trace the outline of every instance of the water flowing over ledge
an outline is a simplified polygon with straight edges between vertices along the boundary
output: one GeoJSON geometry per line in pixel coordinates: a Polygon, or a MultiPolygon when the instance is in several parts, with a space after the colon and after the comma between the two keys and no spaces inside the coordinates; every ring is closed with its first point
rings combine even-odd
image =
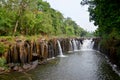
{"type": "Polygon", "coordinates": [[[82,45],[80,50],[85,51],[89,50],[93,50],[94,42],[93,43],[92,39],[86,39],[84,40],[83,41],[83,45],[82,45]]]}
{"type": "MultiPolygon", "coordinates": [[[[117,65],[112,65],[112,67],[109,65],[111,65],[109,61],[108,57],[107,57],[98,51],[92,49],[92,45],[94,44],[92,40],[90,39],[84,39],[82,43],[81,45],[80,43],[80,50],[77,46],[77,50],[74,50],[74,46],[72,46],[73,48],[72,53],[64,52],[64,51],[66,47],[62,46],[66,43],[69,43],[69,45],[73,44],[72,39],[68,39],[68,40],[69,41],[65,42],[64,39],[56,39],[56,46],[58,49],[58,54],[56,57],[52,57],[55,55],[51,55],[51,57],[47,58],[47,64],[42,65],[38,66],[33,70],[31,70],[27,72],[21,72],[23,73],[16,72],[12,72],[12,74],[2,74],[2,77],[0,74],[0,79],[6,78],[6,80],[8,80],[11,76],[12,80],[14,78],[17,80],[29,80],[27,79],[36,80],[89,80],[119,80],[120,78],[116,73],[118,73],[114,70],[116,66],[117,65]],[[58,57],[58,55],[66,55],[68,56],[64,58],[58,57]]],[[[39,62],[39,57],[38,60],[34,61],[36,63],[32,63],[35,64],[39,62]]],[[[31,64],[27,64],[27,66],[25,65],[24,64],[24,68],[30,65],[31,64]]],[[[78,44],[77,40],[75,38],[75,43],[78,44]]],[[[72,49],[70,45],[69,48],[70,51],[72,49]]],[[[37,56],[35,53],[34,54],[34,56],[37,56]]],[[[17,70],[17,65],[14,69],[16,68],[17,70]]],[[[52,50],[52,48],[49,49],[52,50]]],[[[31,67],[32,68],[36,66],[31,67]]]]}
{"type": "Polygon", "coordinates": [[[56,57],[66,57],[65,54],[65,53],[69,51],[73,51],[80,50],[81,45],[83,40],[83,38],[55,38],[47,40],[43,39],[39,39],[35,41],[33,40],[24,40],[26,41],[20,40],[15,40],[17,41],[13,44],[8,44],[8,51],[7,49],[3,56],[6,59],[7,63],[10,68],[11,69],[15,71],[25,71],[29,70],[29,69],[37,64],[42,64],[46,63],[47,60],[54,59],[56,57]],[[39,61],[35,63],[34,61],[35,61],[37,60],[39,61]]]}
{"type": "Polygon", "coordinates": [[[59,50],[59,54],[58,57],[65,57],[67,56],[63,55],[63,53],[60,42],[61,41],[57,40],[59,50]]]}
{"type": "MultiPolygon", "coordinates": [[[[49,60],[56,59],[56,57],[69,57],[68,55],[71,51],[71,53],[76,54],[80,52],[83,53],[88,51],[89,52],[95,52],[95,50],[93,50],[94,45],[96,45],[92,39],[75,38],[56,38],[48,40],[43,39],[35,41],[27,41],[29,40],[21,41],[23,40],[16,41],[16,43],[9,46],[8,51],[4,54],[6,55],[2,55],[6,58],[7,62],[7,63],[10,69],[12,69],[14,71],[22,72],[30,70],[36,68],[37,65],[40,64],[44,64],[49,60]],[[66,54],[67,52],[68,54],[66,54]]],[[[116,65],[112,65],[108,60],[108,62],[116,73],[120,75],[119,70],[115,69],[117,68],[116,65]]]]}

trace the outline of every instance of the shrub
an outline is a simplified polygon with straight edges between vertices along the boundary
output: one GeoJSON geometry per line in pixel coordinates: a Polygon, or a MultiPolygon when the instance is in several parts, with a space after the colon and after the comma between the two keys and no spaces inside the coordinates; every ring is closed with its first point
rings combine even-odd
{"type": "Polygon", "coordinates": [[[4,44],[0,43],[0,55],[2,55],[5,51],[6,48],[4,44]]]}
{"type": "Polygon", "coordinates": [[[5,62],[6,64],[6,59],[3,57],[1,57],[0,60],[0,67],[6,67],[5,62]]]}

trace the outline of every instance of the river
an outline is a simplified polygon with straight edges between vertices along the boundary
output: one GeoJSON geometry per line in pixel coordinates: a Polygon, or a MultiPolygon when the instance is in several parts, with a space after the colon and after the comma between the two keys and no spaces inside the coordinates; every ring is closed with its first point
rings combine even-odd
{"type": "Polygon", "coordinates": [[[80,48],[82,49],[78,51],[68,52],[65,56],[67,57],[56,57],[55,59],[51,60],[49,60],[47,64],[37,66],[37,68],[30,71],[24,73],[14,72],[9,73],[1,75],[0,76],[0,80],[120,80],[120,77],[115,72],[109,64],[106,57],[99,52],[91,49],[86,49],[88,48],[84,46],[83,45],[84,49],[80,48]]]}

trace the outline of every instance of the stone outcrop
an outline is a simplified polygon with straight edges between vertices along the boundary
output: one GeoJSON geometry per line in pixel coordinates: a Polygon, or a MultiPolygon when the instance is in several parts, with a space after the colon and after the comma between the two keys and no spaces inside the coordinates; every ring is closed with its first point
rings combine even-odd
{"type": "Polygon", "coordinates": [[[29,69],[33,66],[31,65],[34,61],[38,60],[38,63],[41,64],[47,61],[48,57],[49,58],[55,57],[59,55],[59,49],[57,41],[58,39],[59,41],[60,42],[63,53],[67,53],[67,52],[72,49],[69,48],[74,47],[73,43],[72,42],[73,39],[76,41],[76,45],[78,46],[78,49],[80,49],[80,45],[82,44],[82,40],[84,40],[80,38],[54,38],[52,39],[47,40],[45,39],[29,40],[15,40],[17,41],[13,43],[15,44],[8,44],[9,46],[7,51],[5,52],[4,56],[7,62],[7,63],[9,66],[10,67],[14,70],[17,71],[15,70],[20,71],[24,71],[25,69],[29,69]],[[70,40],[72,44],[72,45],[71,47],[70,40]],[[20,66],[22,67],[19,67],[20,66]]]}
{"type": "Polygon", "coordinates": [[[95,38],[93,39],[94,43],[94,49],[98,50],[106,55],[107,55],[110,60],[110,62],[112,62],[114,64],[118,65],[120,68],[120,40],[113,38],[108,39],[104,40],[100,38],[95,38]]]}

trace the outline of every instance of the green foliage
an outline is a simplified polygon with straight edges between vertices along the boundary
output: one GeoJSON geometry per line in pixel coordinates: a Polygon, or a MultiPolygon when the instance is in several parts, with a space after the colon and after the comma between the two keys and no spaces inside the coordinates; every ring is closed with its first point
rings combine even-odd
{"type": "Polygon", "coordinates": [[[2,43],[0,43],[0,55],[4,53],[6,48],[4,44],[2,43]]]}
{"type": "Polygon", "coordinates": [[[98,30],[95,30],[94,34],[93,32],[94,36],[99,37],[100,35],[98,30]]]}
{"type": "Polygon", "coordinates": [[[40,35],[38,34],[45,35],[69,35],[73,36],[74,35],[78,36],[82,35],[85,31],[81,28],[70,18],[64,18],[62,14],[58,11],[55,10],[50,7],[49,3],[46,2],[41,0],[10,0],[6,1],[2,0],[1,2],[0,0],[1,5],[0,3],[0,36],[9,36],[14,35],[12,36],[29,35],[40,35]]]}
{"type": "Polygon", "coordinates": [[[6,59],[4,57],[0,57],[0,67],[6,68],[4,67],[6,67],[5,62],[6,64],[6,59]]]}
{"type": "Polygon", "coordinates": [[[4,66],[6,62],[5,58],[1,57],[0,60],[0,67],[3,67],[4,66]]]}
{"type": "Polygon", "coordinates": [[[15,13],[11,11],[10,13],[6,10],[4,9],[6,8],[0,8],[0,35],[6,35],[11,34],[13,26],[14,20],[14,15],[13,14],[15,13]],[[12,17],[12,15],[13,15],[13,16],[12,17]]]}
{"type": "Polygon", "coordinates": [[[120,37],[117,35],[120,35],[119,32],[120,34],[120,27],[119,29],[120,25],[119,26],[120,22],[120,7],[119,9],[120,1],[118,0],[84,0],[80,3],[83,5],[87,4],[88,6],[89,4],[89,9],[88,9],[90,13],[90,20],[95,22],[93,23],[98,26],[98,29],[96,33],[97,33],[97,37],[99,34],[99,36],[104,38],[104,36],[115,37],[120,37]]]}
{"type": "Polygon", "coordinates": [[[110,38],[119,39],[120,39],[120,33],[115,29],[117,28],[114,28],[109,35],[110,38]]]}

